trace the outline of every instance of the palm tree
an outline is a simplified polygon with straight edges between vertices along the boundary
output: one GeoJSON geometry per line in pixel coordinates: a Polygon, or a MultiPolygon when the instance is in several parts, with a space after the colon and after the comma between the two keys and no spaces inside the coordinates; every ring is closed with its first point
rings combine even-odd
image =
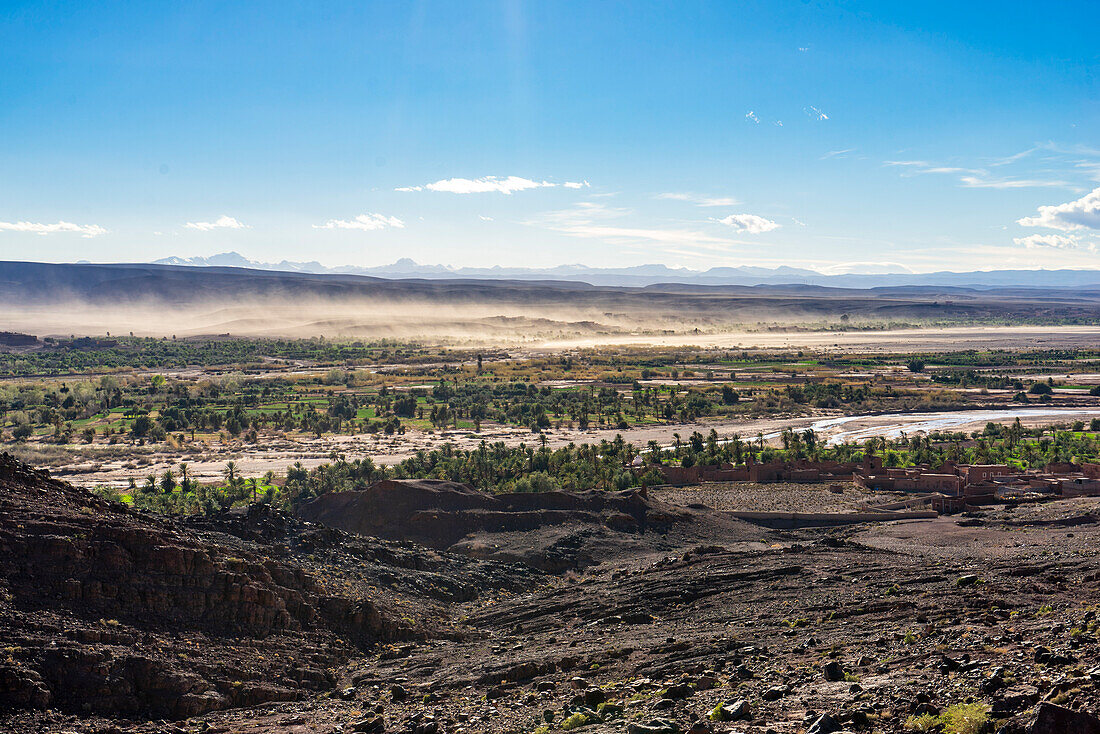
{"type": "Polygon", "coordinates": [[[187,492],[190,488],[188,475],[189,467],[186,462],[180,462],[179,467],[181,478],[180,486],[183,492],[187,492]]]}
{"type": "Polygon", "coordinates": [[[228,461],[225,466],[223,472],[228,485],[232,488],[236,486],[238,479],[237,467],[234,461],[228,461]]]}

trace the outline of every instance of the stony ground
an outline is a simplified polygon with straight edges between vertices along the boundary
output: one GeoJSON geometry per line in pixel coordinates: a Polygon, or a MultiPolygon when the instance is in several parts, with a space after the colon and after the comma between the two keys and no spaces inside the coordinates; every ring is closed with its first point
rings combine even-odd
{"type": "Polygon", "coordinates": [[[673,504],[686,505],[697,503],[720,511],[813,512],[853,512],[863,505],[892,502],[906,497],[900,493],[867,491],[848,482],[834,484],[774,483],[761,484],[745,482],[718,482],[680,488],[655,489],[651,492],[654,497],[673,504]]]}
{"type": "MultiPolygon", "coordinates": [[[[451,555],[428,552],[438,576],[421,575],[408,545],[404,572],[391,571],[394,597],[419,610],[422,634],[357,646],[327,667],[332,681],[289,699],[173,719],[94,716],[66,706],[12,710],[0,718],[0,730],[17,731],[252,732],[404,732],[411,734],[580,731],[641,733],[718,731],[796,733],[841,731],[1100,732],[1100,698],[1096,606],[1100,601],[1100,559],[1096,558],[1100,513],[1095,500],[1075,500],[1009,511],[1001,507],[936,520],[823,530],[761,531],[769,543],[696,546],[607,562],[565,575],[528,574],[497,564],[468,568],[451,555]],[[451,576],[472,592],[436,595],[430,604],[416,602],[415,588],[451,576]]],[[[352,563],[334,562],[342,551],[330,544],[312,560],[296,551],[285,559],[318,576],[327,569],[348,599],[370,592],[379,600],[387,595],[377,554],[362,588],[354,584],[352,563]]],[[[259,644],[210,634],[206,644],[230,646],[259,644]]],[[[339,634],[310,653],[329,654],[339,634]]],[[[197,528],[197,532],[223,534],[226,527],[197,528]]],[[[163,636],[177,644],[191,632],[163,636]]],[[[291,633],[263,637],[276,642],[291,633]]]]}

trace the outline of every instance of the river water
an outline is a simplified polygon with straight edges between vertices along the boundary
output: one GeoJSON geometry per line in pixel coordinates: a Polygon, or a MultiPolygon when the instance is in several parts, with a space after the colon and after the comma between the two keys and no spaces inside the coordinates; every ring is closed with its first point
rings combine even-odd
{"type": "Polygon", "coordinates": [[[1023,421],[1068,422],[1078,420],[1087,421],[1095,417],[1100,417],[1100,408],[1030,408],[1023,407],[1008,409],[983,409],[913,414],[897,413],[893,414],[848,416],[824,419],[813,422],[810,427],[831,445],[847,442],[861,442],[873,437],[899,438],[902,434],[911,435],[919,432],[928,433],[939,431],[961,430],[965,427],[990,422],[1009,422],[1018,417],[1023,421]]]}

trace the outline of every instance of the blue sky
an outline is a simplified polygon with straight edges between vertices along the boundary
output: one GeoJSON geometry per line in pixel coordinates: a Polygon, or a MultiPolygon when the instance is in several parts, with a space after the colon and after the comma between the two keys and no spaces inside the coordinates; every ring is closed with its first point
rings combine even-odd
{"type": "Polygon", "coordinates": [[[689,2],[25,3],[0,1],[0,259],[133,261],[235,250],[257,260],[318,260],[327,265],[379,265],[407,256],[420,262],[480,266],[624,265],[656,262],[674,266],[788,265],[842,271],[1098,267],[1100,258],[1100,3],[689,2]]]}

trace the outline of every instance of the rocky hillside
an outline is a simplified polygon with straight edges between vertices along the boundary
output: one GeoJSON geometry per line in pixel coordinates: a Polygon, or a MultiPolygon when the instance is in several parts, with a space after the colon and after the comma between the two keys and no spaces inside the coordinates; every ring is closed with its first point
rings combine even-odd
{"type": "Polygon", "coordinates": [[[450,627],[448,605],[496,591],[525,588],[538,577],[532,572],[449,556],[417,547],[346,536],[339,531],[303,523],[260,506],[214,519],[176,520],[135,512],[48,477],[5,456],[0,457],[0,652],[0,709],[54,710],[105,717],[182,718],[218,709],[297,699],[333,688],[337,669],[355,655],[380,643],[458,634],[450,627]]]}

